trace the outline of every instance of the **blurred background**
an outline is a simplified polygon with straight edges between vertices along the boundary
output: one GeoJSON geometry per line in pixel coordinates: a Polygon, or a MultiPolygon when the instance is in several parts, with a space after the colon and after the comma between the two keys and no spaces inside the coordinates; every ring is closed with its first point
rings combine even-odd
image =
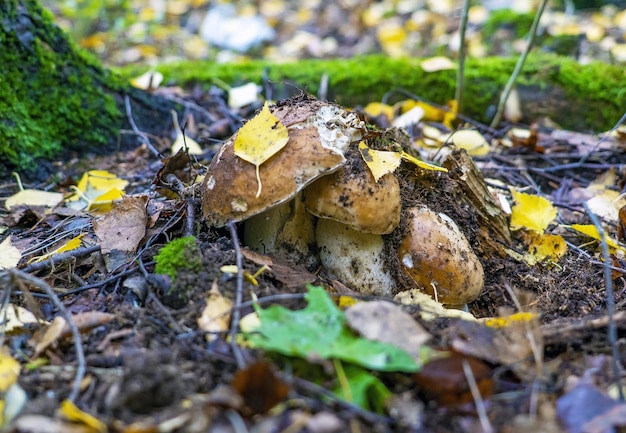
{"type": "MultiPolygon", "coordinates": [[[[459,43],[459,23],[462,3],[455,0],[260,0],[256,1],[158,0],[42,0],[43,5],[53,13],[58,24],[69,33],[79,45],[93,52],[109,67],[135,63],[154,64],[184,59],[206,59],[219,62],[237,61],[250,58],[286,61],[304,58],[332,58],[384,52],[391,57],[456,56],[459,43]]],[[[597,0],[559,0],[550,3],[542,19],[536,49],[574,57],[582,63],[598,60],[610,63],[626,63],[626,1],[601,2],[597,0]]],[[[539,2],[530,0],[472,2],[467,33],[468,54],[473,57],[518,55],[522,49],[539,2]]]]}

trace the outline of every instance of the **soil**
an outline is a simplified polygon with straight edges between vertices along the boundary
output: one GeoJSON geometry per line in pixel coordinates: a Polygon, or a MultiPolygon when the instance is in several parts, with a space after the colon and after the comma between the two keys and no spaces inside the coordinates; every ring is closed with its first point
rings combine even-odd
{"type": "MultiPolygon", "coordinates": [[[[99,263],[100,253],[32,273],[69,293],[59,295],[70,312],[99,311],[113,313],[116,319],[82,334],[88,372],[76,405],[108,424],[112,431],[129,431],[132,424],[139,430],[176,421],[167,431],[219,431],[241,431],[236,425],[246,425],[253,431],[379,431],[481,431],[472,400],[444,405],[418,387],[408,375],[380,374],[381,378],[403,404],[396,402],[393,413],[379,415],[329,397],[317,386],[298,378],[290,369],[300,367],[292,360],[239,346],[244,362],[267,361],[290,389],[286,400],[267,413],[252,413],[247,402],[227,388],[239,368],[233,347],[224,333],[210,343],[196,322],[206,305],[207,294],[215,284],[225,298],[235,300],[238,285],[236,276],[222,272],[221,267],[237,263],[235,240],[228,228],[213,229],[202,222],[198,189],[185,192],[184,199],[164,200],[156,196],[152,182],[163,174],[144,148],[89,160],[86,166],[121,173],[132,182],[127,193],[148,193],[163,206],[136,258],[118,271],[108,274],[99,263]],[[191,224],[201,251],[201,271],[179,270],[175,282],[152,274],[155,254],[170,240],[188,232],[187,209],[193,209],[196,217],[191,224]],[[145,281],[146,291],[131,290],[123,283],[132,275],[145,281]],[[95,288],[87,287],[107,281],[95,288]]],[[[505,246],[521,251],[525,248],[515,233],[511,245],[504,245],[491,226],[485,225],[475,207],[467,200],[458,179],[438,172],[426,171],[403,164],[397,175],[402,184],[404,210],[419,202],[454,219],[480,258],[485,274],[485,286],[479,298],[467,306],[476,318],[492,317],[517,310],[506,287],[514,289],[525,310],[539,312],[541,326],[535,330],[544,340],[544,372],[540,378],[539,415],[527,418],[534,376],[515,367],[482,358],[492,381],[492,396],[486,399],[490,421],[497,431],[530,431],[531,425],[558,430],[553,407],[555,399],[565,392],[568,376],[582,377],[597,364],[595,379],[604,388],[612,381],[607,358],[611,351],[606,332],[606,299],[603,264],[589,253],[574,247],[557,263],[529,266],[506,255],[505,246]]],[[[310,269],[273,259],[270,269],[257,276],[258,286],[244,281],[242,303],[238,310],[242,316],[253,311],[252,300],[258,300],[263,307],[275,303],[294,309],[305,307],[306,283],[323,284],[334,294],[357,294],[354,288],[346,288],[320,268],[310,269]]],[[[70,340],[63,340],[44,351],[49,364],[21,374],[19,382],[30,398],[21,415],[35,414],[54,417],[61,401],[69,396],[75,372],[76,352],[70,340]]],[[[405,308],[432,334],[433,347],[449,348],[459,324],[455,319],[421,320],[418,306],[405,308]]],[[[61,218],[12,227],[15,234],[24,238],[45,235],[61,218]]],[[[20,336],[10,335],[11,353],[25,363],[33,353],[28,343],[29,331],[20,336]]],[[[269,257],[243,250],[243,268],[253,275],[269,257]]],[[[47,297],[39,294],[36,302],[45,321],[60,314],[47,297]]],[[[615,301],[619,311],[626,302],[624,277],[615,278],[615,301]]],[[[385,239],[387,251],[393,252],[406,229],[402,222],[399,228],[385,239]]],[[[76,177],[85,163],[73,161],[59,169],[68,180],[76,177]]],[[[583,213],[570,213],[568,224],[584,222],[583,213]]],[[[595,173],[580,171],[574,175],[589,182],[595,173]]],[[[623,337],[626,320],[618,315],[619,339],[623,337]]],[[[513,148],[510,153],[531,155],[535,150],[513,148]]],[[[498,169],[482,170],[492,180],[497,178],[498,169]]],[[[189,163],[193,170],[202,173],[202,165],[189,163]]],[[[399,264],[392,264],[397,277],[399,264]]],[[[398,276],[401,286],[409,285],[398,276]]],[[[322,361],[320,370],[329,369],[322,361]]]]}

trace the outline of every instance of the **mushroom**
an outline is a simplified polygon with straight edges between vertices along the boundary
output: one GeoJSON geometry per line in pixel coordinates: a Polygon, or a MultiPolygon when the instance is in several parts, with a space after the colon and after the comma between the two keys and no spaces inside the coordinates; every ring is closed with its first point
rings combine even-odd
{"type": "Polygon", "coordinates": [[[397,252],[402,270],[416,285],[442,303],[450,305],[465,305],[478,297],[484,285],[484,273],[482,265],[466,238],[452,219],[443,213],[437,213],[424,206],[419,206],[408,209],[407,214],[409,220],[407,233],[400,245],[397,252]]]}
{"type": "Polygon", "coordinates": [[[308,211],[319,218],[316,228],[316,241],[319,251],[320,260],[325,269],[342,282],[364,294],[391,295],[394,291],[395,283],[389,271],[384,252],[385,244],[381,235],[391,233],[399,223],[401,210],[399,181],[392,173],[385,174],[377,183],[357,152],[349,151],[346,165],[333,174],[318,179],[304,190],[304,203],[308,211]]]}
{"type": "MultiPolygon", "coordinates": [[[[238,157],[234,152],[235,134],[225,143],[209,165],[202,187],[202,204],[203,216],[210,226],[221,227],[230,222],[243,221],[260,214],[254,225],[262,228],[258,234],[254,229],[248,230],[247,238],[264,252],[269,252],[276,243],[276,237],[284,224],[293,220],[291,213],[298,206],[286,205],[307,185],[316,179],[339,169],[346,161],[345,153],[351,143],[362,139],[364,131],[364,123],[355,115],[336,105],[301,96],[277,103],[269,109],[288,130],[289,140],[285,146],[260,166],[259,174],[263,188],[261,196],[256,197],[257,183],[255,166],[238,157]]],[[[299,216],[291,224],[289,231],[294,225],[307,224],[306,218],[299,216]]],[[[291,232],[286,238],[297,236],[291,232]]],[[[307,244],[306,238],[299,244],[307,244]]]]}

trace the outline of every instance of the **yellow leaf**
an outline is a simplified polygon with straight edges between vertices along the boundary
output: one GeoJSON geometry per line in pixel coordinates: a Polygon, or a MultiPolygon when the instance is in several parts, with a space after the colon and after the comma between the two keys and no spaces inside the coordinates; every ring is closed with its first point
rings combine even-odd
{"type": "Polygon", "coordinates": [[[376,182],[383,176],[386,174],[391,173],[400,165],[402,157],[400,153],[391,151],[382,151],[370,149],[363,140],[359,144],[359,150],[363,159],[373,175],[376,182]]]}
{"type": "Polygon", "coordinates": [[[486,156],[490,151],[490,145],[479,131],[468,129],[462,129],[453,132],[446,136],[442,136],[443,142],[450,141],[457,147],[466,150],[469,155],[474,156],[486,156]]]}
{"type": "Polygon", "coordinates": [[[446,70],[456,69],[456,65],[450,58],[442,56],[434,57],[424,60],[420,63],[421,68],[426,72],[430,73],[439,71],[446,70]]]}
{"type": "Polygon", "coordinates": [[[538,315],[536,313],[524,312],[519,313],[515,313],[504,317],[500,317],[488,318],[484,320],[484,325],[494,328],[500,328],[507,327],[512,325],[524,323],[524,322],[528,323],[538,319],[538,315]]]}
{"type": "Polygon", "coordinates": [[[262,187],[259,170],[260,165],[270,158],[284,147],[289,140],[289,135],[286,127],[270,112],[268,103],[266,102],[262,110],[253,118],[241,127],[237,134],[234,145],[234,153],[240,158],[255,165],[258,188],[256,198],[260,196],[262,187]]]}
{"type": "Polygon", "coordinates": [[[14,384],[16,383],[20,372],[20,366],[19,362],[12,358],[7,348],[3,347],[0,351],[0,392],[4,393],[14,384]]]}
{"type": "Polygon", "coordinates": [[[81,246],[83,234],[81,234],[74,238],[71,239],[61,246],[53,251],[44,255],[31,258],[27,263],[36,262],[40,262],[48,259],[53,256],[61,253],[66,251],[70,251],[76,249],[81,246]]]}
{"type": "MultiPolygon", "coordinates": [[[[93,204],[97,205],[102,203],[94,203],[95,201],[102,200],[103,195],[111,191],[111,195],[106,195],[103,197],[111,197],[120,198],[121,194],[129,182],[119,178],[105,170],[92,170],[83,174],[81,179],[75,189],[76,193],[67,199],[70,207],[77,209],[82,209],[90,207],[93,204]]],[[[108,198],[109,201],[113,198],[108,198]]]]}
{"type": "Polygon", "coordinates": [[[531,232],[530,237],[530,242],[528,248],[529,253],[533,255],[538,262],[544,261],[545,259],[549,258],[554,262],[558,261],[561,257],[563,257],[567,251],[567,244],[562,236],[553,234],[547,234],[536,232],[531,232]]]}
{"type": "Polygon", "coordinates": [[[61,404],[59,411],[60,415],[67,420],[75,423],[82,424],[88,432],[101,433],[106,433],[108,430],[106,424],[99,420],[95,417],[81,410],[70,401],[66,399],[61,404]]]}
{"type": "Polygon", "coordinates": [[[215,281],[214,281],[206,299],[206,305],[200,317],[197,320],[198,326],[201,330],[210,333],[206,335],[206,340],[210,342],[218,339],[217,333],[228,331],[231,317],[232,303],[229,299],[224,297],[220,292],[215,281]]]}
{"type": "MultiPolygon", "coordinates": [[[[445,112],[442,123],[449,128],[453,130],[453,124],[456,118],[458,111],[458,101],[454,100],[448,101],[449,110],[445,112]]],[[[474,156],[480,156],[479,154],[474,156]]]]}
{"type": "MultiPolygon", "coordinates": [[[[574,224],[569,227],[596,240],[601,241],[600,235],[595,225],[588,225],[574,224]]],[[[608,246],[613,252],[618,251],[623,251],[626,255],[626,249],[622,246],[614,239],[609,236],[605,232],[605,238],[608,246]]]]}
{"type": "MultiPolygon", "coordinates": [[[[243,275],[246,280],[255,286],[258,286],[258,282],[256,278],[261,275],[264,271],[270,269],[266,264],[257,270],[253,275],[248,270],[243,270],[243,275]]],[[[234,274],[238,274],[238,269],[236,265],[225,265],[220,268],[221,272],[225,273],[234,274]]]]}
{"type": "Polygon", "coordinates": [[[186,149],[189,154],[195,155],[199,155],[203,153],[201,146],[194,140],[189,137],[183,133],[180,127],[176,111],[171,110],[171,114],[173,119],[174,127],[176,135],[176,138],[170,149],[173,155],[177,154],[181,149],[186,149]]]}
{"type": "Polygon", "coordinates": [[[5,206],[7,210],[11,210],[11,208],[18,205],[35,206],[54,207],[63,200],[63,194],[32,189],[24,189],[9,197],[5,202],[5,206]]]}
{"type": "Polygon", "coordinates": [[[372,117],[378,117],[382,115],[386,117],[388,121],[392,120],[394,117],[394,109],[390,105],[377,102],[371,102],[364,107],[363,111],[367,114],[372,117]]]}
{"type": "Polygon", "coordinates": [[[418,159],[403,151],[401,154],[401,158],[406,161],[411,163],[423,169],[428,170],[435,171],[448,172],[447,168],[442,167],[432,164],[426,162],[418,159]]]}
{"type": "Polygon", "coordinates": [[[123,192],[115,188],[114,188],[96,197],[89,205],[87,210],[103,212],[107,212],[112,209],[113,201],[122,199],[124,195],[123,192]]]}
{"type": "Polygon", "coordinates": [[[0,243],[0,250],[3,254],[0,254],[0,270],[10,269],[17,266],[21,258],[21,253],[19,249],[13,245],[11,240],[11,236],[8,236],[5,240],[0,243]]]}
{"type": "Polygon", "coordinates": [[[550,201],[543,197],[519,192],[511,187],[511,193],[516,203],[512,208],[511,221],[510,223],[511,229],[516,230],[522,228],[543,232],[548,226],[557,217],[557,211],[550,201]]]}
{"type": "Polygon", "coordinates": [[[159,71],[150,70],[137,77],[130,80],[131,86],[144,90],[152,90],[157,89],[162,82],[164,77],[159,71]]]}

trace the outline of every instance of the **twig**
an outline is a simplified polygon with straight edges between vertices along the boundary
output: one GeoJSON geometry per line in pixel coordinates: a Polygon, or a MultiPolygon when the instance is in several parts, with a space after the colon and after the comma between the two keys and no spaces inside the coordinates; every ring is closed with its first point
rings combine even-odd
{"type": "Polygon", "coordinates": [[[457,113],[462,112],[463,100],[462,101],[465,83],[464,74],[466,47],[465,39],[468,19],[468,13],[470,2],[469,0],[464,0],[460,23],[460,39],[458,63],[457,75],[456,80],[457,80],[455,94],[455,99],[457,103],[457,113]]]}
{"type": "Polygon", "coordinates": [[[624,393],[620,383],[619,368],[619,363],[620,357],[617,344],[617,332],[614,318],[615,312],[615,306],[612,275],[609,265],[611,260],[606,239],[605,233],[598,218],[590,209],[586,201],[583,205],[597,231],[600,236],[602,251],[605,265],[604,270],[605,287],[607,299],[607,310],[609,318],[608,331],[608,341],[611,346],[612,354],[612,365],[615,384],[618,389],[620,401],[624,402],[624,393]]]}
{"type": "Polygon", "coordinates": [[[240,349],[236,341],[236,335],[240,320],[240,309],[239,307],[242,302],[243,290],[243,257],[239,243],[239,241],[235,224],[231,221],[228,225],[230,230],[232,240],[236,255],[236,265],[238,270],[237,279],[237,284],[235,302],[233,308],[233,314],[230,332],[230,344],[239,369],[245,368],[245,363],[240,349]]]}
{"type": "Polygon", "coordinates": [[[134,121],[132,114],[132,109],[130,103],[130,98],[125,94],[124,99],[127,117],[131,126],[134,132],[144,139],[148,148],[153,155],[157,157],[161,158],[162,156],[158,150],[153,146],[150,140],[147,135],[138,128],[134,121]]]}
{"type": "Polygon", "coordinates": [[[487,415],[485,405],[476,382],[475,378],[467,360],[463,358],[462,363],[463,371],[469,386],[476,408],[481,426],[484,433],[491,433],[494,431],[487,415]]]}
{"type": "Polygon", "coordinates": [[[100,245],[95,245],[93,246],[79,248],[51,256],[50,258],[44,261],[33,263],[21,269],[22,272],[29,273],[56,266],[61,263],[73,259],[87,255],[100,250],[100,245]]]}
{"type": "Polygon", "coordinates": [[[67,310],[64,305],[51,287],[43,280],[33,276],[23,271],[16,269],[12,269],[8,271],[14,282],[19,285],[22,280],[27,282],[43,290],[48,296],[66,322],[71,332],[73,337],[77,360],[77,367],[72,390],[68,398],[70,401],[74,402],[78,396],[83,378],[84,378],[86,369],[85,357],[82,345],[82,340],[80,332],[73,321],[71,315],[67,310]]]}
{"type": "Polygon", "coordinates": [[[542,0],[542,1],[532,23],[529,33],[527,44],[515,67],[515,68],[508,81],[502,94],[498,104],[497,111],[490,125],[491,128],[496,128],[500,122],[505,106],[506,102],[519,75],[522,69],[527,57],[531,50],[535,39],[538,26],[542,15],[547,3],[547,0],[542,0]]]}

